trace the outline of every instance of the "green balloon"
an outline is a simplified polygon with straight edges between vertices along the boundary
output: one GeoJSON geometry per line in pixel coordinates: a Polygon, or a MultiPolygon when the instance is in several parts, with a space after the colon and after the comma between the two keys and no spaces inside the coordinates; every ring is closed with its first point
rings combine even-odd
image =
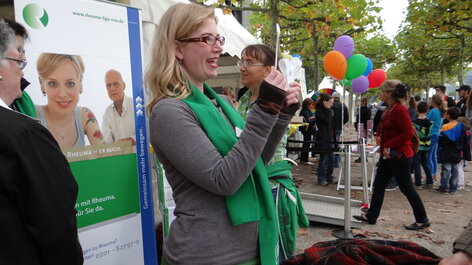
{"type": "Polygon", "coordinates": [[[343,79],[342,82],[344,86],[349,87],[351,86],[351,80],[343,79]]]}
{"type": "Polygon", "coordinates": [[[357,54],[350,56],[348,60],[347,61],[347,68],[345,78],[351,80],[356,78],[362,75],[366,70],[368,64],[367,60],[365,56],[361,54],[357,54]]]}

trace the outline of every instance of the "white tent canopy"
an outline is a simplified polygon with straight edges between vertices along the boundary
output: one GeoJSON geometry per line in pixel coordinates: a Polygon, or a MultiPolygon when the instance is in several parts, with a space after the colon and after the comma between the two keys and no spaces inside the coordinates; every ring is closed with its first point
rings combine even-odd
{"type": "MultiPolygon", "coordinates": [[[[231,14],[227,15],[223,14],[222,9],[215,9],[215,12],[218,19],[218,23],[217,28],[220,35],[225,36],[226,42],[223,48],[225,53],[227,53],[232,56],[240,56],[242,49],[251,44],[262,43],[244,28],[231,14]]],[[[148,54],[150,54],[153,35],[155,30],[159,23],[165,11],[171,6],[177,3],[191,3],[187,0],[131,0],[130,2],[131,6],[138,8],[142,10],[144,51],[144,57],[146,61],[149,57],[148,54]]]]}

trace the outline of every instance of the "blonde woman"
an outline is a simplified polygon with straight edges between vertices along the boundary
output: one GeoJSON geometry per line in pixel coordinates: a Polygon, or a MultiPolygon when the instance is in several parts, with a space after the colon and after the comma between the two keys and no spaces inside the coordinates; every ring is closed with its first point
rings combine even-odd
{"type": "Polygon", "coordinates": [[[172,223],[163,247],[164,258],[171,264],[277,264],[276,252],[278,245],[277,227],[274,203],[264,166],[273,156],[275,149],[290,121],[278,118],[286,106],[298,103],[299,87],[285,89],[286,81],[282,74],[273,68],[262,83],[257,103],[249,114],[245,122],[234,108],[229,98],[219,96],[205,81],[217,76],[218,61],[226,39],[217,32],[217,20],[213,9],[193,4],[176,4],[169,8],[163,16],[154,37],[152,57],[144,80],[153,98],[150,104],[150,136],[153,147],[171,185],[176,206],[174,212],[176,218],[172,223]]]}
{"type": "Polygon", "coordinates": [[[80,56],[62,54],[42,53],[37,60],[37,68],[42,94],[47,97],[47,104],[44,106],[36,106],[37,116],[43,126],[47,127],[61,148],[79,146],[85,146],[85,134],[91,144],[97,144],[104,143],[102,134],[94,114],[88,108],[78,106],[78,102],[83,89],[82,81],[84,70],[84,64],[80,56]]]}

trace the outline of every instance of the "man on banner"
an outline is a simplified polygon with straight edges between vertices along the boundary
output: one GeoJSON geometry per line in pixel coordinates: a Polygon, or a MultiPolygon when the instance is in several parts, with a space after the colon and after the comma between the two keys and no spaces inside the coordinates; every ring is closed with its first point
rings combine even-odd
{"type": "Polygon", "coordinates": [[[121,73],[113,69],[106,72],[105,79],[106,87],[109,98],[114,102],[108,106],[103,116],[103,123],[102,125],[104,138],[106,143],[110,143],[122,141],[132,141],[133,145],[135,145],[135,134],[134,121],[133,102],[132,98],[126,96],[124,92],[126,85],[122,78],[121,73]]]}

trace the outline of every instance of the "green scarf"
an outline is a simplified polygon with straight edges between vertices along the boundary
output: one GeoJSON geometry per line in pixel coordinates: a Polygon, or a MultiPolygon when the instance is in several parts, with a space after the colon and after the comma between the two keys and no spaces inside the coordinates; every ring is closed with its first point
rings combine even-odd
{"type": "MultiPolygon", "coordinates": [[[[234,195],[226,196],[226,204],[229,216],[233,226],[255,221],[259,221],[259,229],[258,233],[261,264],[278,264],[277,260],[278,254],[278,244],[277,227],[274,203],[266,172],[265,167],[261,158],[259,158],[252,172],[234,195]]],[[[192,110],[195,114],[208,137],[222,156],[226,156],[233,146],[237,143],[238,139],[233,128],[225,119],[209,98],[214,99],[221,108],[226,116],[232,124],[242,130],[245,126],[245,122],[234,108],[221,98],[212,90],[210,86],[204,83],[204,91],[207,97],[197,88],[193,84],[189,84],[193,92],[183,100],[192,110]]]]}
{"type": "Polygon", "coordinates": [[[15,100],[15,103],[14,103],[19,112],[20,112],[34,118],[37,118],[36,111],[35,107],[29,95],[24,91],[23,91],[22,95],[19,99],[15,100]]]}

